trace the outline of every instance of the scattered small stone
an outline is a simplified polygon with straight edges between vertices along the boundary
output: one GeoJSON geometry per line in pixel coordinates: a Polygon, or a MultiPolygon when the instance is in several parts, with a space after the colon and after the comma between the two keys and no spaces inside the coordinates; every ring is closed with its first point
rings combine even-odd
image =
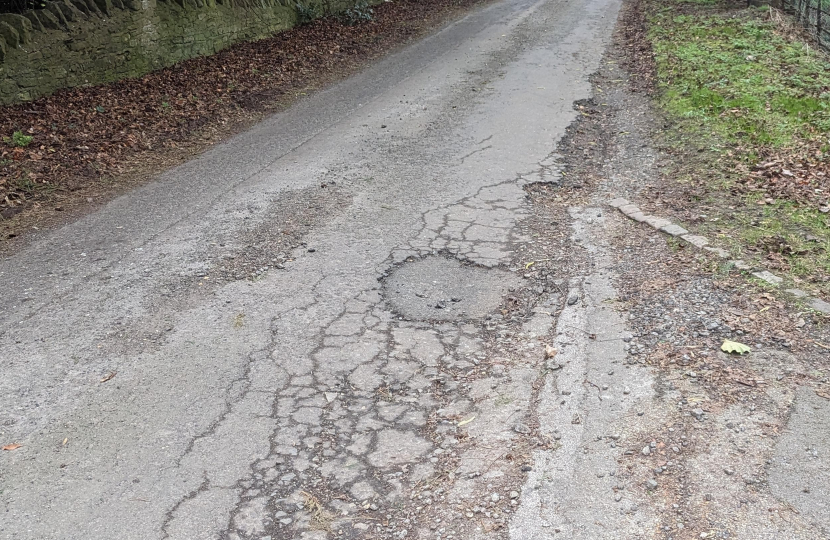
{"type": "Polygon", "coordinates": [[[647,456],[649,456],[651,453],[651,447],[649,446],[645,446],[641,451],[642,455],[647,456]]]}
{"type": "Polygon", "coordinates": [[[698,408],[691,410],[693,416],[699,421],[702,421],[703,417],[705,413],[702,409],[698,408]]]}
{"type": "Polygon", "coordinates": [[[654,479],[648,479],[650,480],[646,481],[645,486],[647,490],[651,491],[655,490],[658,486],[658,482],[654,479]]]}
{"type": "Polygon", "coordinates": [[[516,491],[511,491],[509,494],[510,499],[516,499],[519,497],[519,493],[516,491]]]}
{"type": "Polygon", "coordinates": [[[578,294],[573,293],[575,294],[571,294],[568,298],[567,303],[570,306],[575,304],[578,302],[579,298],[578,294]]]}
{"type": "Polygon", "coordinates": [[[513,426],[513,430],[518,433],[523,434],[528,434],[532,431],[531,430],[528,426],[522,423],[518,423],[513,426]]]}

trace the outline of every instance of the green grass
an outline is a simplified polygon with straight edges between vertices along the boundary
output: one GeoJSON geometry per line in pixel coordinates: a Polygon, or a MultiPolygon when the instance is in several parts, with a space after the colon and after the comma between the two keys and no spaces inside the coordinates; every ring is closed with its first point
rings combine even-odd
{"type": "Polygon", "coordinates": [[[24,134],[20,131],[15,131],[11,137],[4,137],[3,140],[6,144],[16,147],[26,148],[32,141],[34,137],[24,134]]]}
{"type": "Polygon", "coordinates": [[[798,138],[811,137],[830,131],[830,70],[824,57],[796,42],[790,42],[775,33],[771,22],[762,20],[758,10],[743,10],[736,18],[707,13],[675,15],[676,8],[665,8],[651,17],[649,35],[655,50],[662,105],[670,114],[688,121],[727,142],[766,145],[777,147],[792,145],[798,138]]]}
{"type": "Polygon", "coordinates": [[[652,1],[649,8],[648,35],[654,49],[659,92],[658,103],[672,123],[666,139],[677,158],[667,173],[679,183],[704,189],[700,202],[710,219],[695,229],[716,238],[736,256],[770,266],[768,246],[785,246],[784,250],[772,251],[778,267],[771,270],[799,284],[814,282],[808,287],[830,295],[830,217],[817,209],[778,199],[771,204],[757,205],[760,195],[743,195],[730,189],[736,180],[747,173],[763,154],[792,152],[805,141],[828,141],[830,132],[830,63],[827,56],[794,39],[781,36],[758,8],[736,9],[719,0],[652,1]]]}

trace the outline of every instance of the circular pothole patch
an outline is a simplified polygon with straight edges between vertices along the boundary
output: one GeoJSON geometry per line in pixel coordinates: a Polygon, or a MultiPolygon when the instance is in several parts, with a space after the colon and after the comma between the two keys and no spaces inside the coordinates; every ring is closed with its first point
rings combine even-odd
{"type": "Polygon", "coordinates": [[[498,269],[487,269],[465,264],[459,261],[438,256],[432,256],[404,264],[394,269],[384,283],[384,293],[392,308],[406,319],[415,320],[442,320],[479,319],[497,309],[508,289],[520,287],[521,279],[513,273],[498,269]]]}

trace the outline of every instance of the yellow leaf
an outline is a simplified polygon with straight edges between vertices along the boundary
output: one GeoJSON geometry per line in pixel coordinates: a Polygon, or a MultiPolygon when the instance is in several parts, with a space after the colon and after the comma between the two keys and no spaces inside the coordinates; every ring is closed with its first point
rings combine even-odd
{"type": "Polygon", "coordinates": [[[470,418],[462,421],[458,423],[458,425],[459,427],[467,424],[471,422],[475,419],[475,416],[474,416],[470,418]]]}
{"type": "Polygon", "coordinates": [[[722,346],[721,345],[721,350],[728,353],[736,353],[740,355],[750,352],[750,348],[746,345],[741,343],[728,340],[725,340],[722,346]]]}

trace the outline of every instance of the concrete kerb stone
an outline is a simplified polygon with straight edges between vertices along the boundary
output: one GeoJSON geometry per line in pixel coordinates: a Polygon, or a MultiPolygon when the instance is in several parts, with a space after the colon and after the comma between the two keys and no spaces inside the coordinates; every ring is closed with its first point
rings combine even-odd
{"type": "Polygon", "coordinates": [[[640,209],[636,206],[632,204],[627,204],[617,208],[627,216],[629,216],[636,213],[640,213],[640,209]]]}
{"type": "Polygon", "coordinates": [[[682,227],[675,224],[671,223],[659,229],[672,236],[681,236],[686,235],[690,232],[682,227]]]}
{"type": "Polygon", "coordinates": [[[658,230],[662,229],[665,226],[671,224],[671,222],[663,218],[655,216],[648,216],[645,222],[652,227],[658,230]]]}
{"type": "Polygon", "coordinates": [[[778,276],[777,276],[766,270],[761,270],[763,271],[753,272],[752,275],[753,276],[772,285],[776,287],[780,286],[784,279],[778,276]]]}
{"type": "Polygon", "coordinates": [[[811,298],[808,304],[811,308],[822,313],[826,315],[830,315],[830,303],[820,299],[816,298],[811,298]]]}
{"type": "Polygon", "coordinates": [[[719,248],[710,248],[706,247],[708,243],[708,238],[699,235],[685,234],[680,236],[682,237],[680,238],[698,248],[715,253],[722,258],[727,258],[728,254],[726,251],[719,248]]]}
{"type": "Polygon", "coordinates": [[[697,247],[700,247],[706,251],[713,253],[720,258],[725,259],[729,258],[729,253],[725,250],[721,248],[717,248],[705,245],[699,245],[694,242],[689,238],[703,238],[703,240],[707,240],[703,237],[698,237],[694,235],[687,235],[681,238],[691,243],[697,247]]]}
{"type": "MultiPolygon", "coordinates": [[[[635,205],[623,198],[615,198],[608,203],[634,221],[643,222],[658,230],[673,236],[679,237],[695,247],[712,253],[722,259],[728,259],[729,253],[724,249],[708,246],[708,239],[703,236],[690,234],[688,230],[663,218],[645,214],[635,205]]],[[[808,296],[806,292],[799,289],[788,289],[784,291],[797,298],[805,298],[811,308],[826,315],[830,315],[830,303],[818,298],[808,296]]],[[[752,272],[753,276],[773,286],[778,287],[783,283],[784,279],[766,270],[752,272]]],[[[729,264],[742,271],[749,271],[753,268],[742,260],[729,260],[729,264]]]]}
{"type": "Polygon", "coordinates": [[[808,293],[800,289],[792,288],[784,291],[796,298],[802,299],[806,299],[806,302],[809,307],[825,315],[830,315],[830,303],[818,298],[813,297],[809,297],[808,293]]]}

